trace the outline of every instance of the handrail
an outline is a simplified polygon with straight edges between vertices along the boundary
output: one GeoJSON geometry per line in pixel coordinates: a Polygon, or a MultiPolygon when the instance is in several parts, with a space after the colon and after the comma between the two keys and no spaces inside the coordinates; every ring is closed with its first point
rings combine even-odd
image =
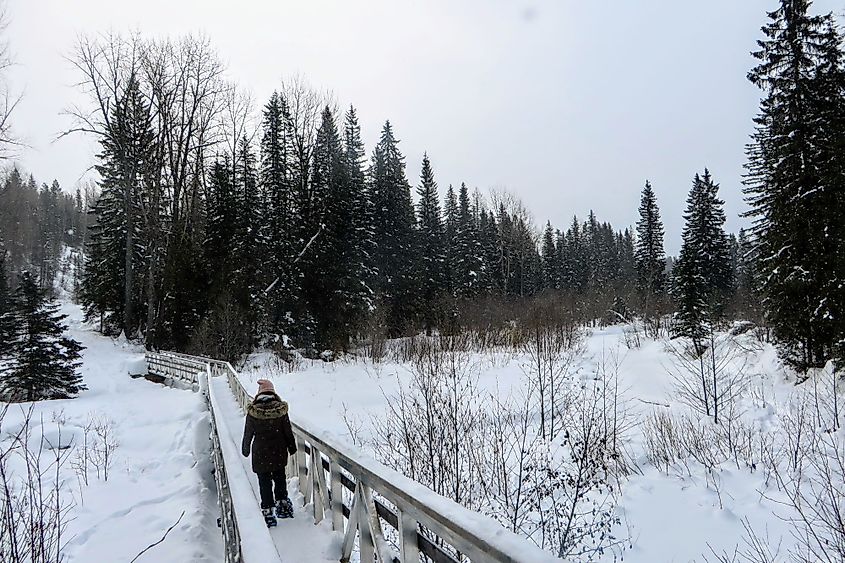
{"type": "MultiPolygon", "coordinates": [[[[348,562],[357,538],[361,562],[390,561],[398,563],[417,563],[421,553],[436,563],[455,563],[467,556],[473,563],[526,561],[548,563],[561,561],[528,540],[506,529],[493,519],[467,509],[338,441],[328,434],[291,422],[297,442],[297,455],[289,459],[289,476],[297,476],[305,504],[312,503],[315,522],[319,522],[329,513],[333,529],[344,534],[341,561],[348,562]],[[382,522],[398,532],[398,554],[384,537],[382,522]],[[353,492],[351,504],[347,505],[343,500],[343,489],[353,492]]],[[[178,377],[182,367],[202,365],[212,377],[225,376],[238,404],[244,410],[253,399],[239,380],[237,372],[229,362],[175,353],[148,354],[162,363],[177,366],[171,371],[178,377]]]]}

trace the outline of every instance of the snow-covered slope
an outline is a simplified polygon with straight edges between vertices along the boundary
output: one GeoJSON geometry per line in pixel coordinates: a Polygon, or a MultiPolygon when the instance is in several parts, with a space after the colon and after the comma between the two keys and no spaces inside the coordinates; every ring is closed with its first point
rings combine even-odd
{"type": "MultiPolygon", "coordinates": [[[[78,467],[77,451],[72,454],[61,470],[65,499],[73,501],[65,533],[67,561],[84,563],[131,560],[146,547],[160,540],[167,529],[183,516],[164,542],[142,555],[137,562],[158,562],[219,561],[222,550],[220,535],[216,522],[218,512],[208,450],[209,422],[202,398],[198,393],[166,387],[127,375],[143,371],[143,351],[135,346],[103,337],[83,326],[81,310],[76,306],[65,302],[63,312],[69,315],[70,335],[84,345],[82,372],[87,389],[77,399],[36,403],[33,407],[33,436],[41,437],[41,423],[47,437],[56,437],[60,425],[64,443],[72,436],[76,447],[83,443],[86,426],[99,425],[111,434],[110,442],[117,443],[107,481],[89,464],[87,486],[78,467]]],[[[10,407],[1,435],[19,426],[30,404],[10,407]]],[[[94,430],[89,430],[89,441],[97,440],[94,430]]]]}

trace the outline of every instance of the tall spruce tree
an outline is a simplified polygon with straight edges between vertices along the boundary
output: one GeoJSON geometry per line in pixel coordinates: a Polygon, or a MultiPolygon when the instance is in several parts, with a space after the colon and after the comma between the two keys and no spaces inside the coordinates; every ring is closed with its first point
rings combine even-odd
{"type": "Polygon", "coordinates": [[[296,258],[299,251],[299,232],[296,219],[294,180],[291,173],[292,145],[288,123],[290,118],[286,100],[280,93],[274,93],[264,108],[262,124],[260,178],[261,192],[266,203],[263,221],[268,254],[263,269],[264,273],[263,282],[267,293],[266,328],[275,335],[290,334],[294,329],[294,319],[303,308],[298,299],[301,295],[299,270],[296,258]]]}
{"type": "Polygon", "coordinates": [[[637,271],[636,266],[636,254],[634,238],[632,231],[627,227],[623,232],[617,234],[618,275],[618,284],[621,290],[635,287],[637,271]]]}
{"type": "Polygon", "coordinates": [[[39,286],[38,279],[27,271],[21,275],[15,299],[18,330],[13,342],[12,361],[7,363],[0,375],[0,388],[3,396],[13,401],[34,401],[48,399],[70,399],[86,388],[78,371],[83,347],[76,341],[65,336],[66,327],[62,321],[67,317],[58,313],[58,305],[48,301],[45,293],[39,286]]]}
{"type": "Polygon", "coordinates": [[[206,269],[206,300],[207,310],[197,334],[193,335],[194,342],[200,341],[199,348],[207,355],[236,362],[243,354],[248,352],[254,336],[245,329],[245,311],[236,300],[238,287],[241,282],[236,275],[239,271],[241,257],[236,255],[241,240],[238,233],[240,201],[233,179],[234,175],[228,153],[214,162],[208,175],[207,188],[205,239],[203,243],[204,265],[206,269]]]}
{"type": "Polygon", "coordinates": [[[410,186],[406,177],[404,158],[398,147],[398,143],[388,120],[383,127],[380,139],[374,150],[370,172],[374,235],[376,246],[374,253],[374,264],[378,272],[376,287],[382,303],[386,308],[389,333],[394,336],[405,333],[414,322],[415,308],[415,278],[413,268],[414,260],[415,216],[410,191],[410,186]]]}
{"type": "Polygon", "coordinates": [[[845,181],[842,172],[845,167],[845,152],[843,148],[843,92],[845,88],[841,58],[841,38],[834,25],[832,16],[809,15],[809,0],[781,0],[780,7],[768,14],[769,22],[763,28],[764,39],[758,41],[759,50],[752,54],[760,63],[749,72],[748,78],[765,93],[756,119],[756,130],[748,149],[746,192],[754,219],[752,234],[759,265],[766,316],[772,327],[785,361],[801,371],[822,366],[832,357],[837,343],[843,340],[842,310],[845,274],[843,243],[845,235],[842,218],[845,214],[845,181]]]}
{"type": "Polygon", "coordinates": [[[351,105],[345,114],[343,148],[343,159],[345,188],[342,200],[347,208],[348,232],[343,261],[346,266],[346,271],[341,283],[341,290],[345,296],[346,321],[350,334],[360,328],[373,305],[373,291],[371,287],[373,282],[372,256],[374,251],[374,242],[372,208],[364,169],[366,156],[356,111],[351,105]]]}
{"type": "Polygon", "coordinates": [[[637,234],[635,253],[636,262],[637,284],[638,289],[647,298],[653,296],[662,291],[664,283],[665,257],[663,242],[664,230],[654,192],[649,181],[646,182],[642,192],[639,210],[639,219],[636,226],[637,234]]]}
{"type": "Polygon", "coordinates": [[[444,202],[444,239],[446,260],[445,265],[446,287],[448,291],[451,295],[456,295],[456,277],[458,258],[458,250],[457,237],[459,210],[457,198],[453,187],[450,183],[447,190],[444,202]]]}
{"type": "Polygon", "coordinates": [[[239,141],[237,165],[234,167],[235,179],[234,193],[237,212],[234,219],[233,230],[233,252],[231,258],[235,267],[232,278],[232,296],[243,315],[244,330],[254,338],[257,334],[257,325],[263,303],[259,296],[261,278],[260,269],[266,247],[261,224],[262,219],[258,183],[258,174],[255,155],[249,142],[244,138],[239,141]]]}
{"type": "Polygon", "coordinates": [[[360,292],[352,293],[360,286],[349,276],[359,274],[360,270],[353,272],[353,268],[360,267],[360,256],[357,250],[359,232],[356,226],[356,190],[361,190],[361,185],[352,186],[349,176],[350,169],[345,160],[346,156],[332,112],[327,106],[323,112],[314,147],[312,179],[313,191],[321,209],[320,232],[319,238],[303,257],[303,285],[309,309],[317,324],[317,341],[321,346],[336,349],[346,349],[353,334],[356,315],[361,307],[360,292]]]}
{"type": "Polygon", "coordinates": [[[481,246],[481,252],[483,268],[483,274],[479,289],[485,294],[491,294],[496,293],[501,286],[498,249],[499,243],[498,239],[499,235],[495,216],[493,212],[482,208],[479,218],[479,234],[481,246]]]}
{"type": "Polygon", "coordinates": [[[446,271],[445,235],[436,182],[429,158],[426,153],[423,158],[420,182],[417,192],[419,199],[417,206],[418,234],[418,258],[421,317],[429,334],[438,323],[438,300],[446,289],[445,275],[446,271]]]}
{"type": "Polygon", "coordinates": [[[208,267],[208,277],[211,291],[216,294],[229,291],[235,266],[234,262],[235,244],[235,227],[237,223],[238,203],[232,180],[233,175],[228,155],[224,155],[223,160],[217,159],[212,166],[208,180],[206,235],[204,246],[205,260],[208,267]]]}
{"type": "Polygon", "coordinates": [[[102,138],[101,164],[96,167],[101,177],[101,193],[92,210],[95,218],[89,237],[89,246],[82,284],[81,298],[88,317],[105,314],[113,325],[123,330],[127,337],[131,337],[138,327],[137,312],[143,291],[138,281],[143,259],[141,252],[144,245],[140,203],[144,195],[145,187],[154,178],[155,141],[150,110],[143,98],[137,78],[132,76],[122,98],[118,100],[112,111],[110,133],[102,138]]]}
{"type": "Polygon", "coordinates": [[[462,183],[458,193],[458,205],[454,236],[454,245],[452,249],[454,261],[453,278],[455,295],[467,297],[475,295],[478,290],[483,266],[481,258],[481,247],[475,218],[466,184],[462,183]]]}
{"type": "Polygon", "coordinates": [[[696,174],[687,201],[682,247],[674,269],[673,295],[677,306],[675,335],[690,338],[699,354],[703,351],[703,341],[710,332],[721,313],[725,296],[731,287],[729,246],[727,237],[723,229],[725,218],[721,200],[717,197],[718,187],[706,169],[703,176],[696,174]]]}
{"type": "Polygon", "coordinates": [[[559,275],[558,252],[555,242],[555,234],[550,222],[547,221],[542,240],[542,251],[543,285],[545,289],[556,289],[559,287],[558,280],[559,275]]]}

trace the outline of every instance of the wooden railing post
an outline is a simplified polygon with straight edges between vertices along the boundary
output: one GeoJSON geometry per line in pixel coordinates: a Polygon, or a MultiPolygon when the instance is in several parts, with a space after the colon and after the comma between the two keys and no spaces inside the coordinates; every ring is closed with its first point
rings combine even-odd
{"type": "Polygon", "coordinates": [[[324,517],[327,497],[325,484],[324,473],[320,451],[312,444],[310,447],[310,459],[309,478],[312,494],[312,506],[315,523],[321,522],[324,517]]]}
{"type": "Polygon", "coordinates": [[[343,489],[340,466],[337,456],[330,456],[330,499],[332,518],[332,524],[333,530],[342,532],[344,528],[343,522],[344,518],[343,511],[343,489]]]}
{"type": "Polygon", "coordinates": [[[400,540],[399,541],[401,553],[400,555],[402,563],[415,563],[419,562],[418,529],[418,524],[417,520],[409,515],[406,511],[401,510],[398,512],[400,540]]]}
{"type": "Polygon", "coordinates": [[[307,504],[309,500],[308,489],[307,461],[306,457],[305,444],[301,438],[297,436],[296,438],[297,444],[297,454],[296,452],[298,471],[299,487],[300,491],[303,495],[303,505],[307,504]]]}
{"type": "Polygon", "coordinates": [[[372,534],[370,515],[369,513],[367,499],[364,493],[365,486],[359,481],[357,488],[356,486],[358,517],[359,539],[359,551],[361,563],[373,563],[375,559],[375,547],[372,534]]]}
{"type": "Polygon", "coordinates": [[[350,508],[350,514],[341,549],[341,563],[348,563],[351,556],[359,526],[360,518],[359,504],[360,505],[358,486],[356,488],[350,508]]]}

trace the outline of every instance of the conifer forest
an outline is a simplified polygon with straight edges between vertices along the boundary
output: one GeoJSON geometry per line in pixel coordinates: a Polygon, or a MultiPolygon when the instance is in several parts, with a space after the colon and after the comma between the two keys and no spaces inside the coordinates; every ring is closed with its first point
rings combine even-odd
{"type": "MultiPolygon", "coordinates": [[[[0,562],[99,561],[119,544],[88,530],[108,483],[145,483],[139,459],[168,455],[148,469],[182,475],[180,452],[209,424],[187,400],[135,379],[146,353],[178,353],[230,362],[250,393],[259,377],[272,379],[295,421],[317,422],[367,455],[467,509],[483,514],[555,557],[571,561],[845,562],[845,171],[845,30],[841,14],[809,0],[767,0],[754,5],[757,35],[744,37],[745,84],[758,99],[746,144],[727,148],[742,157],[744,173],[738,182],[701,154],[682,185],[662,186],[650,160],[619,190],[639,195],[620,223],[609,191],[574,209],[533,208],[519,185],[485,185],[437,168],[450,148],[404,137],[402,110],[378,123],[359,118],[358,101],[280,63],[278,54],[257,52],[255,64],[277,66],[273,91],[255,90],[228,61],[228,41],[205,33],[164,34],[142,28],[91,28],[58,49],[74,79],[51,143],[91,143],[95,152],[82,177],[61,183],[21,164],[30,148],[18,105],[30,94],[12,79],[17,48],[5,31],[16,23],[16,3],[4,3],[0,68],[0,562]],[[157,405],[154,433],[180,437],[177,445],[141,440],[121,413],[134,412],[133,396],[157,405]],[[53,439],[46,419],[74,440],[33,453],[31,431],[53,439]],[[37,461],[49,449],[50,475],[37,461]],[[191,410],[193,418],[167,418],[191,410]]],[[[152,518],[126,561],[150,543],[149,561],[213,561],[222,547],[201,496],[187,485],[166,496],[188,519],[179,529],[152,518]],[[181,552],[169,532],[205,546],[181,552]]],[[[475,560],[422,524],[418,532],[456,563],[475,560]]],[[[503,130],[489,150],[506,163],[508,146],[525,140],[503,130]]],[[[466,125],[438,121],[430,126],[458,137],[466,125]]],[[[537,168],[558,166],[551,147],[533,161],[537,168]]],[[[544,192],[590,192],[590,186],[548,185],[544,192]]],[[[128,494],[140,508],[152,489],[142,486],[128,494]]],[[[385,540],[400,551],[400,531],[385,540]]]]}

